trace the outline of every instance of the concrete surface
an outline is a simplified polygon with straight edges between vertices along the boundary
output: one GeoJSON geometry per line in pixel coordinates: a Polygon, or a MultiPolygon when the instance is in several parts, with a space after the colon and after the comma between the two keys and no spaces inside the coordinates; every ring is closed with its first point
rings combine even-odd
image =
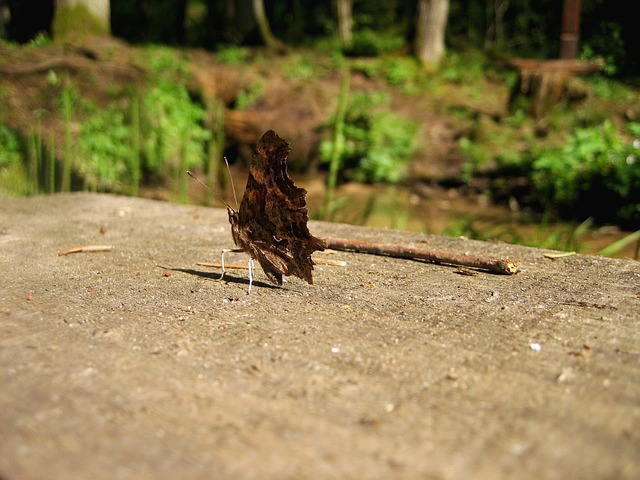
{"type": "MultiPolygon", "coordinates": [[[[347,260],[347,267],[317,265],[312,286],[293,278],[280,289],[267,284],[261,270],[249,296],[245,271],[230,271],[222,282],[217,271],[196,263],[218,260],[220,248],[233,246],[225,211],[107,195],[73,194],[0,200],[0,479],[415,479],[640,479],[640,266],[637,262],[578,255],[556,260],[545,259],[540,249],[314,222],[309,225],[313,235],[421,245],[426,248],[517,260],[522,271],[514,276],[459,274],[455,268],[412,261],[341,252],[315,256],[347,260]],[[79,245],[113,245],[113,250],[58,256],[58,252],[79,245]]],[[[240,254],[228,261],[246,262],[240,254]]]]}

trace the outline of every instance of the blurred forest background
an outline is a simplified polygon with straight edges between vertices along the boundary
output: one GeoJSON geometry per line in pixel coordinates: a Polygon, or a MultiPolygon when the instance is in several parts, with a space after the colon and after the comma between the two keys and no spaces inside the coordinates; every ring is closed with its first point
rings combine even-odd
{"type": "Polygon", "coordinates": [[[637,258],[640,233],[640,38],[637,34],[633,3],[598,0],[329,0],[313,2],[298,0],[59,0],[37,1],[0,0],[0,197],[77,190],[98,191],[216,205],[214,195],[183,174],[191,169],[223,199],[232,200],[223,156],[229,160],[237,189],[242,189],[253,147],[263,132],[272,128],[291,143],[290,174],[309,191],[308,201],[313,218],[523,243],[543,247],[637,258]]]}

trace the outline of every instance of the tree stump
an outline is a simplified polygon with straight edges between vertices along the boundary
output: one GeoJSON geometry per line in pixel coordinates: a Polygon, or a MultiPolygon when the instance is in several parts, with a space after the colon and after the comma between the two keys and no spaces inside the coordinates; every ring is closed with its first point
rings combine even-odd
{"type": "Polygon", "coordinates": [[[576,76],[596,72],[602,69],[605,62],[601,60],[591,61],[583,61],[571,59],[541,60],[529,59],[513,59],[508,62],[508,67],[517,69],[519,73],[519,79],[511,93],[509,101],[510,110],[524,98],[529,110],[536,118],[543,116],[551,107],[559,102],[580,100],[586,97],[588,92],[583,83],[577,81],[576,76]]]}

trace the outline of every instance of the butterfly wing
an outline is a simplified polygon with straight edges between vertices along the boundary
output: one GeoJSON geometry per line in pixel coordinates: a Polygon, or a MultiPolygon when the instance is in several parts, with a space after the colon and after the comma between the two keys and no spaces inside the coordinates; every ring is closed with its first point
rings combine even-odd
{"type": "Polygon", "coordinates": [[[315,251],[324,249],[325,245],[322,240],[311,235],[307,227],[308,217],[305,198],[306,190],[295,185],[288,175],[286,162],[290,149],[289,144],[270,129],[263,136],[258,143],[252,159],[247,185],[237,216],[237,225],[234,229],[234,239],[239,246],[249,252],[259,263],[272,282],[282,285],[282,276],[295,275],[311,284],[313,265],[311,254],[315,251]]]}

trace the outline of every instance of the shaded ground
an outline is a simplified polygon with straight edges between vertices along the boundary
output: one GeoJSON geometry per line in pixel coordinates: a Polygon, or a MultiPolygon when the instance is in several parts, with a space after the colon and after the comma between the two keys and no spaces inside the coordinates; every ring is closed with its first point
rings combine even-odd
{"type": "Polygon", "coordinates": [[[195,262],[216,260],[220,249],[231,245],[229,226],[223,210],[104,195],[75,194],[0,200],[0,383],[0,478],[88,478],[103,479],[188,478],[389,478],[632,479],[640,477],[640,266],[635,262],[579,255],[554,261],[543,258],[543,251],[524,247],[313,222],[311,233],[395,243],[417,243],[427,248],[492,257],[509,256],[523,269],[516,276],[460,275],[451,267],[343,252],[321,256],[346,260],[347,267],[317,266],[312,287],[293,279],[281,289],[266,285],[261,271],[250,296],[244,272],[229,272],[226,281],[195,262]],[[65,248],[95,244],[112,244],[112,251],[57,256],[65,248]]]}

